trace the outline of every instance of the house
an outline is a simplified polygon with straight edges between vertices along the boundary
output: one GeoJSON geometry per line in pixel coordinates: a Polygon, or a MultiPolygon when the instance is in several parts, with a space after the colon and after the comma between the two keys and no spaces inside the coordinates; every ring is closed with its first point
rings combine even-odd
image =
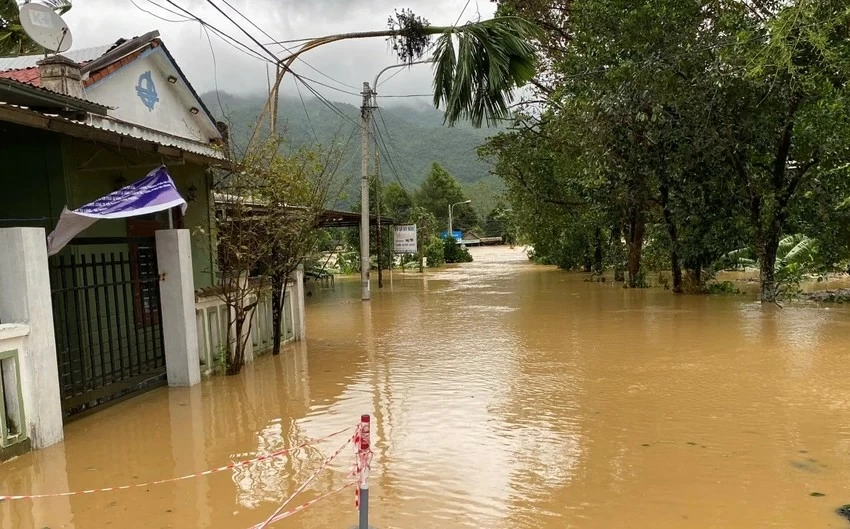
{"type": "MultiPolygon", "coordinates": [[[[225,162],[223,125],[218,124],[182,72],[156,31],[131,39],[123,39],[107,46],[78,50],[44,60],[41,55],[0,59],[0,112],[0,147],[6,168],[0,179],[6,191],[0,195],[0,226],[40,226],[50,231],[65,205],[73,209],[140,178],[159,165],[165,164],[182,195],[190,202],[185,219],[175,210],[170,221],[166,212],[126,221],[101,221],[82,234],[82,238],[152,237],[154,230],[170,226],[210,228],[211,217],[209,168],[225,162]]],[[[208,230],[193,239],[193,265],[197,288],[214,284],[213,254],[208,230]]]]}
{"type": "MultiPolygon", "coordinates": [[[[183,73],[156,30],[141,36],[51,57],[35,56],[0,58],[0,150],[5,168],[0,174],[0,366],[0,406],[0,460],[9,453],[9,446],[23,446],[28,424],[33,446],[45,446],[61,438],[61,422],[98,406],[165,383],[187,385],[197,382],[197,373],[211,370],[228,316],[214,300],[184,299],[183,290],[167,286],[176,279],[200,294],[216,284],[211,169],[226,166],[227,127],[217,122],[183,73]],[[51,318],[35,321],[33,314],[44,315],[27,272],[41,257],[27,254],[26,233],[2,228],[38,227],[51,232],[65,206],[74,209],[141,178],[164,164],[189,206],[184,217],[178,209],[127,219],[98,221],[47,262],[50,283],[44,289],[51,318]],[[173,300],[195,308],[194,331],[179,336],[187,346],[180,348],[183,373],[172,381],[172,323],[166,315],[173,300]],[[41,402],[47,393],[32,378],[53,386],[58,375],[61,406],[60,429],[49,427],[50,403],[41,402]],[[174,231],[176,248],[187,248],[180,256],[156,254],[161,242],[154,232],[171,228],[191,228],[191,238],[174,231]],[[48,334],[55,343],[55,367],[27,357],[49,348],[40,338],[48,334]],[[178,275],[161,269],[173,257],[178,275]],[[9,387],[22,389],[18,398],[9,387]],[[25,417],[22,401],[30,406],[25,417]],[[24,327],[15,322],[30,320],[24,327]]],[[[298,340],[303,334],[303,295],[289,306],[286,335],[298,340]]],[[[255,319],[254,338],[261,346],[270,330],[265,314],[255,319]]]]}
{"type": "Polygon", "coordinates": [[[476,246],[481,243],[481,239],[479,235],[474,232],[470,231],[463,232],[463,234],[459,243],[465,246],[476,246]]]}

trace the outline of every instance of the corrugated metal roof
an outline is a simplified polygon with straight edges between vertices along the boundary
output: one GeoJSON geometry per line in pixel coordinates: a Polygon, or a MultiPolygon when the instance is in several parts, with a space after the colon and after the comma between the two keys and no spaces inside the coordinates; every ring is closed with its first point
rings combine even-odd
{"type": "Polygon", "coordinates": [[[222,149],[210,143],[204,143],[172,135],[105,116],[100,116],[89,114],[86,120],[85,124],[92,127],[164,146],[175,148],[217,160],[226,160],[226,156],[222,149]]]}
{"type": "MultiPolygon", "coordinates": [[[[62,53],[63,56],[80,64],[92,61],[100,57],[115,46],[115,42],[111,44],[76,50],[72,50],[62,53]]],[[[0,71],[19,70],[29,68],[34,68],[40,60],[44,58],[43,54],[30,55],[14,57],[0,58],[0,71]]]]}
{"type": "MultiPolygon", "coordinates": [[[[211,160],[226,161],[225,151],[211,143],[204,143],[172,135],[149,129],[104,116],[88,114],[84,121],[70,119],[53,113],[36,111],[27,107],[4,102],[0,102],[0,110],[5,109],[12,110],[23,119],[12,119],[11,122],[18,123],[46,130],[52,130],[63,134],[61,127],[51,126],[51,122],[57,122],[66,123],[75,127],[85,127],[94,129],[121,137],[129,138],[182,151],[211,160]],[[34,120],[28,116],[43,118],[34,120]]],[[[67,132],[73,137],[78,134],[67,132]]]]}

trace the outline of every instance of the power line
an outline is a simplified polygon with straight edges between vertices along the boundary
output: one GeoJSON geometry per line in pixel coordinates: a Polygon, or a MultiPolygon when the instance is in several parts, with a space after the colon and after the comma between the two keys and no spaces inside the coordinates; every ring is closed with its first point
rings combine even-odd
{"type": "Polygon", "coordinates": [[[223,105],[221,101],[220,94],[217,77],[217,62],[216,57],[209,32],[205,26],[201,26],[206,34],[210,49],[213,63],[213,68],[214,80],[216,91],[216,96],[223,119],[226,114],[224,110],[223,105]]]}
{"type": "MultiPolygon", "coordinates": [[[[233,6],[228,0],[222,0],[227,6],[238,14],[245,20],[269,39],[274,39],[274,37],[254,22],[238,9],[233,6]]],[[[321,75],[343,86],[356,90],[357,88],[342,82],[336,79],[316,68],[305,60],[300,57],[296,58],[307,66],[321,75]]],[[[268,45],[274,44],[278,45],[289,53],[293,53],[292,49],[284,45],[280,42],[274,42],[268,45]]],[[[265,45],[258,43],[258,45],[264,47],[265,45]]]]}
{"type": "Polygon", "coordinates": [[[456,27],[460,21],[460,20],[471,2],[471,0],[467,0],[467,1],[465,5],[454,24],[453,27],[456,27]]]}
{"type": "Polygon", "coordinates": [[[302,75],[301,77],[311,82],[338,92],[359,97],[361,96],[361,94],[340,89],[327,84],[308,77],[302,75]]]}
{"type": "MultiPolygon", "coordinates": [[[[207,0],[207,2],[235,26],[240,30],[252,41],[256,44],[272,58],[276,62],[279,60],[277,56],[267,48],[260,43],[257,39],[235,21],[216,4],[211,0],[207,0]]],[[[242,14],[237,10],[238,13],[242,14]]]]}
{"type": "MultiPolygon", "coordinates": [[[[383,125],[390,142],[396,152],[399,152],[398,144],[395,141],[385,120],[381,109],[377,107],[378,114],[381,121],[383,125]]],[[[403,155],[400,159],[405,160],[406,169],[408,170],[408,174],[412,174],[413,172],[410,166],[406,163],[406,159],[403,155]]]]}
{"type": "MultiPolygon", "coordinates": [[[[183,18],[184,20],[178,22],[187,21],[192,21],[193,19],[188,17],[160,4],[157,3],[152,0],[146,0],[151,4],[173,15],[183,18]]],[[[159,17],[155,14],[151,13],[152,14],[163,20],[168,20],[161,17],[159,17]]],[[[132,3],[138,7],[138,5],[134,2],[132,3]]]]}
{"type": "MultiPolygon", "coordinates": [[[[181,20],[168,19],[149,10],[144,8],[137,4],[135,0],[130,0],[131,4],[141,11],[160,20],[167,22],[176,23],[187,22],[191,22],[191,19],[185,18],[185,17],[181,20]]],[[[182,16],[178,14],[174,13],[176,16],[182,16]]]]}
{"type": "Polygon", "coordinates": [[[276,61],[272,61],[264,57],[234,37],[224,32],[211,24],[210,24],[191,12],[175,3],[174,0],[164,0],[182,12],[187,16],[197,21],[202,25],[212,30],[224,40],[229,45],[253,58],[276,64],[276,61]]]}
{"type": "Polygon", "coordinates": [[[299,86],[297,78],[293,77],[293,82],[297,91],[300,100],[307,120],[310,128],[313,134],[314,139],[316,142],[316,144],[319,144],[319,140],[311,119],[310,117],[299,86]]]}
{"type": "MultiPolygon", "coordinates": [[[[408,193],[408,192],[400,178],[398,170],[390,154],[390,151],[377,123],[377,121],[373,120],[375,130],[378,141],[376,145],[380,154],[380,145],[382,144],[384,148],[384,153],[381,154],[387,162],[396,180],[405,192],[408,193]]],[[[386,126],[385,121],[383,126],[386,126]]]]}
{"type": "Polygon", "coordinates": [[[341,110],[313,87],[301,76],[290,70],[290,73],[298,80],[318,99],[326,106],[336,113],[340,117],[344,118],[359,127],[361,126],[341,110]]]}

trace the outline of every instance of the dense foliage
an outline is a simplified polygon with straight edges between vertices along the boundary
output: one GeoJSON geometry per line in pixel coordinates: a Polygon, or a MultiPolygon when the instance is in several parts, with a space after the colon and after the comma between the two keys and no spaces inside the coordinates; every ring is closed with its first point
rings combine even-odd
{"type": "MultiPolygon", "coordinates": [[[[457,180],[441,165],[434,163],[428,175],[418,189],[411,191],[396,182],[383,185],[379,192],[374,181],[370,208],[374,213],[380,210],[381,216],[392,218],[397,225],[417,224],[418,245],[426,258],[429,267],[437,267],[446,262],[468,262],[472,260],[471,255],[464,249],[459,253],[451,249],[446,250],[444,242],[440,235],[448,229],[448,205],[466,201],[467,197],[457,180]],[[380,205],[376,198],[380,195],[380,205]]],[[[479,232],[480,228],[477,213],[469,204],[457,204],[453,211],[453,226],[455,230],[479,232]]],[[[386,228],[382,233],[380,256],[380,263],[383,268],[389,268],[393,258],[393,232],[386,228]]],[[[359,248],[359,229],[350,229],[347,234],[346,243],[349,248],[359,248]]],[[[376,257],[379,256],[377,235],[373,229],[370,248],[376,257]]],[[[417,254],[415,261],[420,260],[417,254]]]]}
{"type": "Polygon", "coordinates": [[[653,0],[637,4],[615,0],[576,0],[565,2],[498,0],[502,14],[519,14],[538,22],[547,32],[540,42],[543,68],[535,80],[534,102],[518,113],[512,129],[491,139],[480,153],[495,163],[523,236],[533,245],[535,258],[567,267],[599,271],[610,266],[633,287],[644,285],[649,258],[671,268],[674,291],[703,290],[704,272],[730,251],[749,246],[761,272],[761,300],[772,301],[782,292],[783,277],[777,277],[777,257],[789,233],[819,240],[817,258],[806,269],[832,269],[848,258],[847,212],[838,206],[848,197],[850,150],[850,6],[840,0],[806,1],[653,0]]]}

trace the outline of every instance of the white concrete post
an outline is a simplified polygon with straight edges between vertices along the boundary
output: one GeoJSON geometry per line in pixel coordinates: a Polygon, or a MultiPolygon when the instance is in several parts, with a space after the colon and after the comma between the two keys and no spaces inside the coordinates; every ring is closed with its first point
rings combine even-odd
{"type": "Polygon", "coordinates": [[[195,303],[190,234],[189,229],[161,230],[155,233],[158,266],[161,279],[160,286],[160,297],[168,386],[191,386],[200,383],[200,370],[197,329],[195,314],[195,303]]]}
{"type": "Polygon", "coordinates": [[[305,294],[304,282],[305,274],[304,265],[302,264],[296,269],[294,281],[295,281],[292,304],[294,316],[293,318],[294,332],[294,337],[295,341],[301,341],[306,340],[305,294]]]}
{"type": "Polygon", "coordinates": [[[26,323],[30,329],[25,346],[19,353],[19,361],[24,411],[29,435],[33,448],[43,448],[63,440],[63,426],[57,356],[55,339],[45,232],[43,228],[0,228],[0,323],[26,323]]]}

